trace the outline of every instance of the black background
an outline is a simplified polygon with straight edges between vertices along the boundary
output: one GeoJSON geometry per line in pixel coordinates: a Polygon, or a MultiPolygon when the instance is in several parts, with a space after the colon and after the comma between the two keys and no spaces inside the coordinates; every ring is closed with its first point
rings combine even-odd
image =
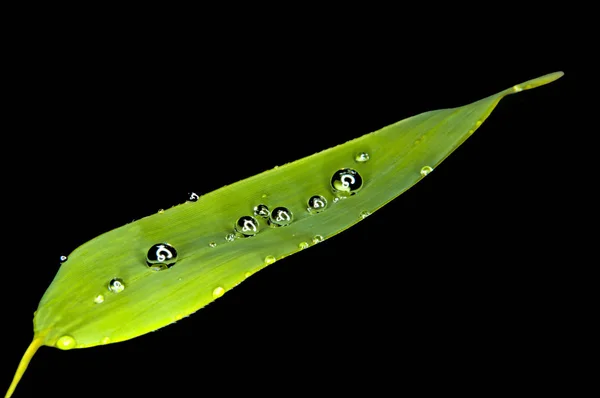
{"type": "Polygon", "coordinates": [[[3,344],[0,385],[8,387],[13,372],[32,335],[32,313],[58,268],[58,257],[103,232],[184,201],[190,191],[204,193],[362,135],[423,111],[463,105],[544,74],[564,69],[566,76],[550,85],[506,97],[477,132],[426,179],[358,225],[325,242],[268,267],[193,316],[158,331],[123,343],[67,352],[45,347],[37,353],[15,394],[16,398],[57,392],[62,396],[176,396],[238,393],[282,395],[331,391],[342,394],[364,388],[371,397],[382,391],[412,389],[458,391],[481,388],[493,392],[532,378],[545,381],[538,364],[552,360],[557,353],[547,351],[550,312],[560,311],[560,269],[548,262],[557,221],[547,210],[557,205],[565,179],[559,137],[564,131],[569,85],[575,74],[568,66],[559,26],[550,14],[544,25],[529,29],[504,21],[505,33],[491,39],[492,21],[458,31],[443,27],[431,33],[426,24],[408,33],[395,28],[401,21],[361,30],[361,20],[343,29],[317,34],[310,23],[297,25],[290,36],[280,34],[284,26],[248,28],[226,40],[228,26],[198,32],[195,27],[162,34],[160,27],[113,36],[109,23],[95,34],[86,37],[58,28],[31,36],[10,62],[14,70],[5,131],[3,174],[4,241],[3,344]]]}

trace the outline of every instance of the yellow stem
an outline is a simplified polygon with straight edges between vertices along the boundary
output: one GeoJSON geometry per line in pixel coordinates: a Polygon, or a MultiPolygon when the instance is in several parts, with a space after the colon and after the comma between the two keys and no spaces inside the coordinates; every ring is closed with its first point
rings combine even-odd
{"type": "Polygon", "coordinates": [[[37,351],[39,347],[43,346],[44,338],[39,336],[34,338],[32,342],[29,346],[22,358],[17,369],[12,382],[4,398],[10,398],[28,366],[32,358],[37,351]]]}

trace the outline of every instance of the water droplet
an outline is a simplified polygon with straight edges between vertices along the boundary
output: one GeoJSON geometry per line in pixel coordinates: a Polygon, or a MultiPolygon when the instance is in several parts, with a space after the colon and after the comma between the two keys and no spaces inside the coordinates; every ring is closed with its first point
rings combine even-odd
{"type": "Polygon", "coordinates": [[[513,90],[514,92],[518,92],[523,91],[523,88],[518,85],[514,85],[516,86],[513,86],[513,90]]]}
{"type": "Polygon", "coordinates": [[[184,317],[183,314],[178,314],[175,316],[175,320],[178,321],[182,319],[184,317]]]}
{"type": "Polygon", "coordinates": [[[167,243],[160,243],[152,246],[148,251],[146,261],[148,266],[152,269],[158,271],[167,269],[173,266],[176,262],[178,257],[178,253],[174,247],[167,243]]]}
{"type": "Polygon", "coordinates": [[[335,197],[333,201],[333,203],[337,203],[342,199],[339,197],[335,197]]]}
{"type": "Polygon", "coordinates": [[[226,241],[230,242],[234,241],[236,237],[234,233],[230,233],[226,235],[225,238],[226,241]]]}
{"type": "Polygon", "coordinates": [[[212,294],[215,299],[220,297],[224,295],[225,291],[225,289],[224,288],[219,286],[220,287],[218,287],[214,289],[212,294]]]}
{"type": "Polygon", "coordinates": [[[253,236],[257,234],[259,225],[257,220],[251,216],[241,216],[237,221],[234,226],[235,230],[246,237],[253,236]]]}
{"type": "Polygon", "coordinates": [[[270,213],[269,209],[266,205],[262,204],[258,204],[260,205],[255,206],[253,210],[255,216],[259,216],[266,219],[269,217],[270,213]]]}
{"type": "Polygon", "coordinates": [[[102,344],[104,345],[109,344],[111,340],[110,339],[109,337],[104,337],[101,341],[102,344]]]}
{"type": "Polygon", "coordinates": [[[68,257],[64,255],[61,255],[59,259],[61,263],[65,263],[63,262],[67,261],[68,257]]]}
{"type": "Polygon", "coordinates": [[[345,168],[335,172],[331,179],[331,185],[333,193],[337,196],[342,197],[353,195],[359,191],[362,188],[363,182],[362,178],[358,172],[352,169],[345,168]]]}
{"type": "Polygon", "coordinates": [[[217,246],[217,243],[213,241],[209,243],[209,246],[213,248],[217,246]]]}
{"type": "Polygon", "coordinates": [[[326,198],[320,195],[315,195],[311,197],[310,197],[308,201],[308,206],[307,211],[311,214],[316,214],[325,210],[327,206],[327,202],[326,198]]]}
{"type": "Polygon", "coordinates": [[[165,210],[163,209],[159,209],[158,213],[161,214],[163,214],[165,210]]]}
{"type": "Polygon", "coordinates": [[[189,194],[188,192],[188,201],[195,202],[199,199],[199,195],[194,192],[190,192],[189,194]]]}
{"type": "Polygon", "coordinates": [[[269,222],[270,226],[279,227],[286,226],[292,223],[293,219],[293,215],[291,211],[284,207],[277,207],[271,212],[269,222]]]}
{"type": "Polygon", "coordinates": [[[371,215],[372,214],[368,211],[364,211],[360,212],[360,218],[363,219],[364,219],[371,215]]]}
{"type": "Polygon", "coordinates": [[[264,199],[268,197],[268,195],[269,194],[266,193],[262,194],[261,198],[262,197],[264,199]]]}
{"type": "Polygon", "coordinates": [[[312,240],[313,244],[316,244],[321,242],[324,241],[324,237],[321,235],[315,235],[312,240]]]}
{"type": "Polygon", "coordinates": [[[276,260],[276,258],[274,256],[270,255],[265,257],[265,261],[264,259],[266,265],[269,265],[275,262],[276,260]]]}
{"type": "Polygon", "coordinates": [[[420,173],[422,176],[426,176],[431,172],[433,171],[433,168],[429,166],[425,166],[421,169],[420,173]]]}
{"type": "Polygon", "coordinates": [[[111,292],[118,293],[122,292],[125,288],[125,285],[122,279],[118,278],[114,278],[109,282],[108,287],[108,288],[111,292]]]}
{"type": "Polygon", "coordinates": [[[309,247],[309,244],[306,242],[301,242],[298,246],[301,250],[305,249],[309,247]]]}
{"type": "Polygon", "coordinates": [[[101,294],[97,295],[94,299],[94,302],[97,304],[103,303],[104,301],[104,296],[101,294]]]}
{"type": "Polygon", "coordinates": [[[57,348],[64,350],[68,350],[76,347],[76,343],[75,339],[71,336],[66,335],[61,337],[60,337],[55,344],[57,348]]]}
{"type": "Polygon", "coordinates": [[[355,161],[359,163],[364,163],[370,160],[370,155],[366,152],[360,152],[355,155],[355,161]]]}
{"type": "Polygon", "coordinates": [[[244,274],[245,278],[247,278],[251,276],[252,274],[253,273],[249,271],[244,274]]]}

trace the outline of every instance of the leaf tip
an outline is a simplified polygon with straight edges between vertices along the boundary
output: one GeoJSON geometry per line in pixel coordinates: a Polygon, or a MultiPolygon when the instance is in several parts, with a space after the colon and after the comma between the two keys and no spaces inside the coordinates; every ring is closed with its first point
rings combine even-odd
{"type": "Polygon", "coordinates": [[[535,88],[552,82],[560,78],[564,75],[564,72],[560,71],[552,73],[533,79],[529,80],[525,82],[518,84],[507,90],[507,94],[514,93],[535,88]]]}

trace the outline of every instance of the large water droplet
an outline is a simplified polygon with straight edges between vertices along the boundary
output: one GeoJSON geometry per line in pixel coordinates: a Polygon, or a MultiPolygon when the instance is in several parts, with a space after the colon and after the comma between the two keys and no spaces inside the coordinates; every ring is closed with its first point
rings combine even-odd
{"type": "Polygon", "coordinates": [[[278,207],[272,210],[270,215],[269,224],[274,227],[279,227],[286,226],[292,223],[293,219],[293,215],[291,211],[284,207],[278,207]]]}
{"type": "Polygon", "coordinates": [[[146,260],[149,267],[154,270],[158,271],[167,269],[173,266],[176,262],[178,257],[178,253],[174,247],[167,243],[160,243],[154,245],[149,249],[146,260]]]}
{"type": "Polygon", "coordinates": [[[429,166],[425,166],[421,169],[420,173],[422,176],[426,176],[431,172],[433,171],[433,168],[429,166]]]}
{"type": "Polygon", "coordinates": [[[313,244],[316,244],[324,241],[324,237],[321,235],[315,235],[312,240],[313,244]]]}
{"type": "Polygon", "coordinates": [[[60,337],[55,344],[56,347],[63,350],[68,350],[76,347],[76,341],[72,336],[66,335],[61,337],[60,337]]]}
{"type": "Polygon", "coordinates": [[[258,229],[259,225],[257,220],[251,216],[241,216],[237,221],[234,226],[235,230],[239,233],[247,237],[256,235],[258,233],[258,229]]]}
{"type": "Polygon", "coordinates": [[[264,259],[266,265],[269,265],[275,262],[276,260],[275,256],[269,255],[265,257],[265,261],[264,259]]]}
{"type": "Polygon", "coordinates": [[[224,295],[225,291],[226,290],[222,287],[220,286],[214,289],[212,294],[215,299],[220,297],[224,295]]]}
{"type": "Polygon", "coordinates": [[[109,282],[108,287],[108,288],[111,292],[118,293],[122,292],[125,288],[125,285],[122,279],[118,278],[114,278],[109,282]]]}
{"type": "Polygon", "coordinates": [[[312,214],[316,214],[326,209],[327,205],[327,202],[326,198],[320,195],[315,195],[311,197],[310,197],[308,201],[308,206],[307,211],[312,214]]]}
{"type": "Polygon", "coordinates": [[[254,211],[254,215],[257,216],[261,217],[265,219],[269,218],[270,212],[268,206],[267,206],[263,204],[258,204],[260,205],[255,206],[253,210],[254,211]]]}
{"type": "Polygon", "coordinates": [[[364,163],[370,160],[370,155],[366,152],[360,152],[355,155],[355,161],[359,163],[364,163]]]}
{"type": "Polygon", "coordinates": [[[331,180],[331,186],[333,193],[337,196],[343,197],[353,195],[359,191],[362,188],[363,182],[362,178],[359,173],[355,170],[349,168],[345,168],[335,172],[331,180]]]}
{"type": "Polygon", "coordinates": [[[96,304],[100,304],[104,302],[104,296],[101,294],[97,295],[94,299],[94,301],[96,304]]]}

